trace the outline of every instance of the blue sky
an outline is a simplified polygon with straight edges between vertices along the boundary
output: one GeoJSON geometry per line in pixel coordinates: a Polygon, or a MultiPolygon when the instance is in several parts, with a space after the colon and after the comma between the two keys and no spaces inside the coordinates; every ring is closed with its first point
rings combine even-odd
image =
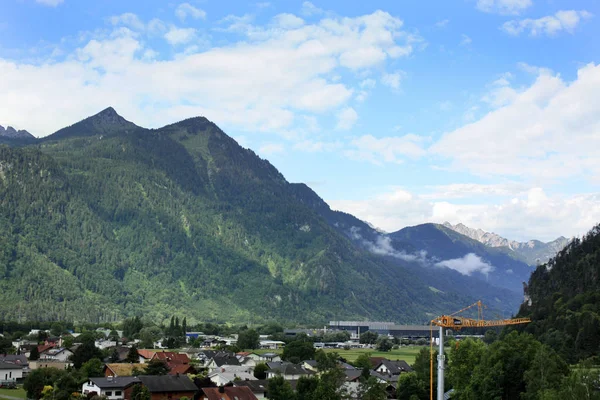
{"type": "Polygon", "coordinates": [[[330,1],[171,1],[0,0],[0,122],[43,136],[111,105],[128,120],[153,129],[195,115],[204,115],[237,140],[274,164],[292,182],[305,182],[335,208],[345,210],[387,231],[425,222],[459,222],[521,240],[580,235],[600,221],[600,84],[599,3],[591,1],[527,0],[389,1],[352,2],[330,1]]]}

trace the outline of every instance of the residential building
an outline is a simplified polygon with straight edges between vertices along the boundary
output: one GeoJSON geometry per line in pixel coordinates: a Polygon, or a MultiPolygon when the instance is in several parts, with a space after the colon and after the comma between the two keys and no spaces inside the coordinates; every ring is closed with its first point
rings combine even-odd
{"type": "Polygon", "coordinates": [[[299,365],[288,362],[268,362],[267,365],[270,369],[266,372],[268,380],[279,375],[283,376],[284,380],[296,380],[303,376],[306,376],[314,374],[313,372],[306,369],[299,365]]]}
{"type": "Polygon", "coordinates": [[[384,359],[373,369],[380,374],[389,375],[397,376],[396,377],[402,373],[408,372],[412,372],[413,370],[406,361],[402,360],[390,360],[384,359]]]}
{"type": "Polygon", "coordinates": [[[224,386],[216,388],[203,388],[199,400],[256,400],[257,398],[251,390],[250,388],[246,387],[224,386]]]}
{"type": "Polygon", "coordinates": [[[67,362],[73,354],[73,352],[66,348],[62,347],[56,347],[47,350],[40,354],[40,360],[45,360],[63,362],[67,362]]]}
{"type": "Polygon", "coordinates": [[[245,381],[258,380],[253,375],[247,372],[239,371],[236,372],[224,370],[219,370],[209,374],[208,377],[214,384],[218,386],[222,386],[227,384],[238,380],[245,381]]]}
{"type": "Polygon", "coordinates": [[[23,366],[12,363],[4,362],[0,362],[0,381],[5,382],[16,382],[22,380],[23,376],[23,366]]]}
{"type": "Polygon", "coordinates": [[[248,387],[256,397],[258,399],[266,399],[266,393],[268,385],[268,380],[245,380],[243,381],[232,381],[233,386],[238,387],[248,387]]]}
{"type": "MultiPolygon", "coordinates": [[[[148,388],[151,395],[151,400],[177,400],[183,397],[193,399],[198,391],[198,389],[191,379],[185,375],[165,375],[161,376],[140,376],[138,377],[142,385],[148,388]]],[[[125,392],[125,399],[131,399],[131,391],[134,387],[129,387],[125,392]]]]}
{"type": "Polygon", "coordinates": [[[108,377],[99,377],[89,378],[82,386],[82,394],[87,396],[92,393],[95,393],[100,396],[104,396],[109,400],[123,400],[125,397],[125,389],[137,383],[141,383],[137,377],[123,376],[116,377],[110,376],[108,377]]]}

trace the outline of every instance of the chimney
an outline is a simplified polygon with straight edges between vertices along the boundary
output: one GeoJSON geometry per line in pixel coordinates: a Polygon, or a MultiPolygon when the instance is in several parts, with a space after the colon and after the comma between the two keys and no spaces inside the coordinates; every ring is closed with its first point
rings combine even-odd
{"type": "Polygon", "coordinates": [[[220,388],[218,389],[219,393],[225,393],[224,385],[223,387],[222,385],[218,387],[220,388]]]}

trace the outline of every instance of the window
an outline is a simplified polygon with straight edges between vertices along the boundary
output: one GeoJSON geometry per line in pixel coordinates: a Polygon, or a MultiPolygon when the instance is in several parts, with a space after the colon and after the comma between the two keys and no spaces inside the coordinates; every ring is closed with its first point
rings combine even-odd
{"type": "Polygon", "coordinates": [[[106,394],[105,395],[109,397],[112,396],[112,391],[108,391],[104,393],[106,394]]]}
{"type": "Polygon", "coordinates": [[[122,395],[122,391],[115,391],[115,394],[113,395],[117,396],[121,396],[122,395]]]}

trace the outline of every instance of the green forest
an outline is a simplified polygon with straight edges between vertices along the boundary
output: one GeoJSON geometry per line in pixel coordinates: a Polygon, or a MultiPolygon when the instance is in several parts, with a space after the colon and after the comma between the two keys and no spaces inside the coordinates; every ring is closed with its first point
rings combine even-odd
{"type": "Polygon", "coordinates": [[[463,294],[432,291],[417,273],[357,248],[308,205],[298,199],[297,191],[269,162],[241,147],[206,118],[193,118],[156,130],[140,129],[109,110],[64,129],[32,146],[0,148],[0,320],[32,320],[110,322],[141,315],[160,323],[176,314],[188,316],[190,322],[262,322],[272,320],[319,324],[332,319],[366,319],[425,323],[431,315],[458,308],[474,300],[463,294]]]}

